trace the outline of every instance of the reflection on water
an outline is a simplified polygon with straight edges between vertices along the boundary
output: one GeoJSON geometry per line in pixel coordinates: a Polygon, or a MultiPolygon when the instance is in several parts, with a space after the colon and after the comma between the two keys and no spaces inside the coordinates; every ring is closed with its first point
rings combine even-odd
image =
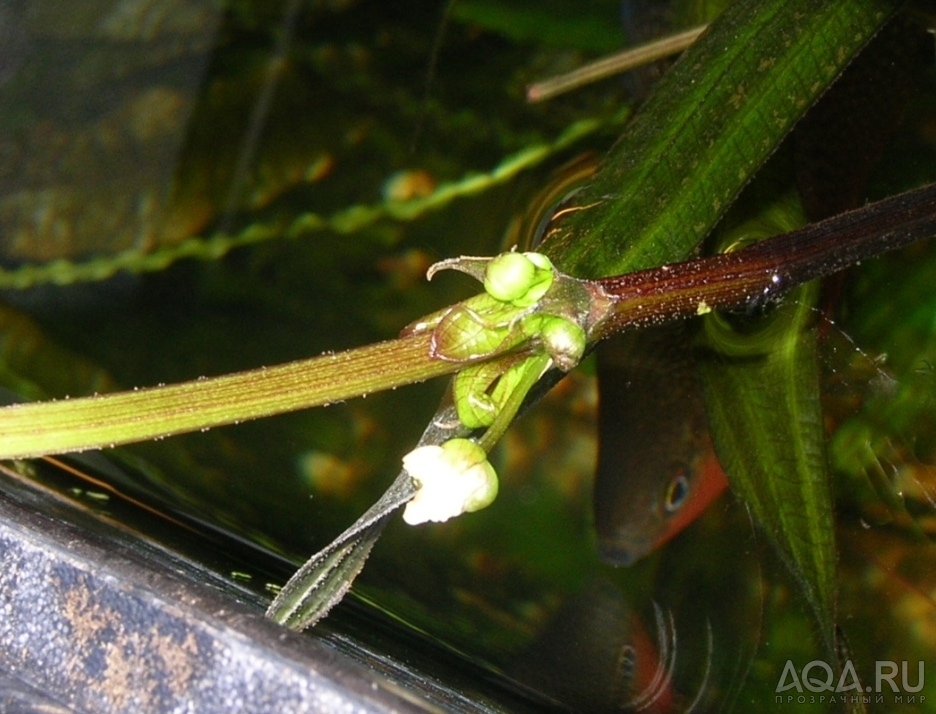
{"type": "MultiPolygon", "coordinates": [[[[411,150],[412,132],[424,108],[424,65],[434,38],[436,15],[381,2],[307,3],[291,20],[285,3],[154,2],[65,4],[41,0],[0,9],[0,142],[0,261],[10,270],[63,257],[135,260],[135,252],[190,240],[196,233],[284,226],[305,210],[324,215],[419,194],[491,166],[526,146],[552,139],[585,109],[598,116],[621,101],[621,86],[606,87],[547,109],[521,106],[525,80],[573,49],[525,44],[456,16],[443,44],[420,143],[411,150]],[[265,91],[270,101],[261,131],[250,133],[250,122],[265,91]],[[283,32],[291,35],[287,56],[273,59],[283,32]]],[[[448,524],[409,528],[394,520],[364,571],[358,592],[399,633],[421,631],[486,669],[579,711],[709,711],[737,701],[737,709],[792,711],[773,697],[785,661],[801,666],[824,655],[798,592],[730,495],[719,498],[696,522],[631,568],[613,568],[599,560],[591,515],[598,391],[588,365],[566,381],[512,429],[493,458],[504,481],[495,506],[448,524]]],[[[178,262],[158,273],[90,286],[79,301],[73,287],[47,286],[5,296],[31,314],[4,307],[0,320],[3,385],[30,399],[173,381],[269,364],[389,337],[403,325],[471,289],[456,277],[424,284],[420,272],[435,258],[495,251],[505,226],[549,176],[548,167],[411,221],[374,219],[351,233],[323,230],[239,250],[211,263],[178,262]]],[[[851,276],[837,321],[869,356],[887,355],[879,365],[897,389],[849,395],[829,437],[841,505],[840,619],[865,682],[877,659],[918,661],[936,649],[931,556],[936,492],[936,427],[931,385],[933,354],[932,250],[925,246],[863,268],[851,276]]],[[[225,543],[246,539],[279,557],[252,578],[257,589],[287,575],[282,558],[299,563],[341,531],[380,494],[435,408],[442,385],[425,385],[325,409],[135,447],[115,453],[117,490],[233,535],[225,543]]],[[[919,127],[929,116],[922,99],[891,162],[934,155],[919,127]]],[[[99,489],[86,485],[74,496],[98,512],[116,507],[90,495],[99,489]]],[[[618,14],[617,0],[594,5],[595,21],[618,14]]],[[[336,610],[334,628],[353,620],[360,603],[336,610]]],[[[568,151],[608,148],[609,135],[568,151]]]]}

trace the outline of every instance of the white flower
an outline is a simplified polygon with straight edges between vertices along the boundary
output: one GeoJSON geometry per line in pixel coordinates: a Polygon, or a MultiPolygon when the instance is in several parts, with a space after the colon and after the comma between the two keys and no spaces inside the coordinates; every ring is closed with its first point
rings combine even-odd
{"type": "Polygon", "coordinates": [[[476,511],[489,505],[496,496],[498,488],[497,476],[483,449],[474,442],[467,439],[452,439],[441,445],[429,445],[416,448],[403,458],[404,468],[416,483],[418,489],[414,497],[405,507],[403,518],[410,526],[430,521],[442,522],[466,512],[476,511]]]}

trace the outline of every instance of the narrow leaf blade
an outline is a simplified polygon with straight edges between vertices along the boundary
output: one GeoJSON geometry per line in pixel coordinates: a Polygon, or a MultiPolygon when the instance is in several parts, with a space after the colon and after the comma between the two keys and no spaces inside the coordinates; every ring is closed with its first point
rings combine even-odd
{"type": "MultiPolygon", "coordinates": [[[[831,651],[834,643],[836,564],[833,506],[825,456],[815,331],[802,327],[802,316],[811,309],[803,304],[786,304],[778,310],[801,313],[775,345],[760,355],[745,354],[739,357],[722,354],[700,361],[707,406],[716,449],[734,491],[740,497],[799,582],[817,618],[825,643],[831,651]]],[[[711,347],[716,340],[709,329],[707,342],[711,347]]]]}
{"type": "Polygon", "coordinates": [[[893,12],[897,4],[888,0],[769,0],[738,0],[723,13],[665,77],[610,153],[592,183],[575,198],[580,210],[568,211],[550,229],[541,248],[563,272],[587,279],[623,273],[685,258],[707,234],[790,129],[893,12]]]}

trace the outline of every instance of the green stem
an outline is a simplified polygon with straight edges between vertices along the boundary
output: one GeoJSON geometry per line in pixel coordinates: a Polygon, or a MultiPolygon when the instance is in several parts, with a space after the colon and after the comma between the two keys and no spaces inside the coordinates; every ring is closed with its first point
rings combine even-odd
{"type": "Polygon", "coordinates": [[[430,358],[428,334],[419,334],[334,354],[330,354],[271,367],[172,385],[70,400],[14,405],[0,410],[0,458],[22,458],[105,447],[178,434],[331,403],[424,380],[457,371],[463,364],[430,358]]]}
{"type": "MultiPolygon", "coordinates": [[[[455,372],[464,367],[465,362],[436,359],[430,355],[431,330],[340,353],[215,378],[122,393],[54,402],[16,405],[0,409],[0,458],[22,458],[104,447],[167,436],[326,404],[455,372]]],[[[698,312],[701,302],[708,308],[745,306],[752,298],[773,300],[792,287],[936,233],[936,185],[930,185],[768,240],[742,250],[596,281],[614,304],[593,339],[630,326],[682,318],[698,312]]],[[[486,449],[499,438],[511,418],[504,418],[484,436],[486,449]]],[[[543,369],[533,366],[524,374],[531,387],[543,369]]],[[[501,411],[512,414],[516,405],[510,404],[501,411]]]]}
{"type": "Polygon", "coordinates": [[[478,441],[479,445],[489,453],[510,426],[521,407],[527,394],[549,367],[551,363],[550,357],[545,354],[539,354],[529,358],[524,369],[522,378],[513,388],[509,398],[500,408],[494,421],[486,430],[484,434],[478,441]]]}

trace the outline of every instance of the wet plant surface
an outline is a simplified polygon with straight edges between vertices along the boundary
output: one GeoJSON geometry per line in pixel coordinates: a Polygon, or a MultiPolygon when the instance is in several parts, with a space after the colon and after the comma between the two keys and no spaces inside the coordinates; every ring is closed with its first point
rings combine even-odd
{"type": "MultiPolygon", "coordinates": [[[[410,322],[475,291],[468,279],[444,275],[427,284],[423,276],[430,263],[461,254],[488,256],[527,238],[516,227],[536,195],[576,156],[609,150],[636,100],[632,79],[611,80],[543,105],[524,103],[525,84],[621,46],[634,28],[620,22],[619,2],[579,5],[456,1],[443,24],[443,6],[372,2],[101,2],[71,9],[46,1],[0,11],[0,34],[10,39],[0,61],[0,151],[10,158],[0,179],[0,359],[0,377],[10,399],[62,398],[228,373],[391,338],[410,322]]],[[[628,471],[627,436],[599,421],[598,403],[619,391],[599,381],[601,353],[583,364],[510,429],[491,457],[501,479],[499,499],[488,509],[448,523],[414,527],[392,520],[346,603],[332,612],[330,631],[407,643],[416,631],[500,677],[576,710],[708,710],[727,703],[755,711],[825,711],[831,692],[776,690],[788,659],[799,673],[812,660],[832,661],[803,584],[730,491],[714,500],[699,518],[629,568],[601,561],[592,515],[594,469],[628,471]]],[[[936,652],[932,530],[936,503],[932,251],[926,242],[850,271],[782,304],[803,323],[820,384],[810,397],[819,405],[835,508],[837,615],[862,684],[874,687],[877,660],[909,663],[899,707],[885,681],[880,706],[922,710],[916,666],[936,652]]],[[[229,545],[238,579],[267,594],[357,517],[384,490],[437,407],[445,385],[438,381],[318,409],[104,452],[114,467],[72,459],[123,494],[229,545]]],[[[880,157],[854,190],[858,205],[934,179],[932,71],[924,53],[907,58],[901,82],[886,82],[905,107],[887,128],[872,127],[880,157]]],[[[709,251],[755,220],[767,236],[819,217],[785,203],[795,174],[821,175],[828,143],[793,135],[705,243],[709,251]]],[[[94,512],[115,512],[149,531],[154,521],[96,497],[99,487],[56,475],[56,484],[94,512]]],[[[684,327],[695,360],[717,362],[710,332],[699,318],[684,327]]],[[[704,452],[709,428],[725,428],[702,418],[680,441],[704,452]]],[[[667,354],[637,347],[638,359],[678,380],[667,354]]],[[[856,110],[843,100],[828,110],[837,126],[850,127],[856,110]]],[[[675,472],[667,461],[640,483],[666,487],[675,472]]],[[[701,365],[705,390],[718,390],[722,376],[701,365]]],[[[727,321],[752,335],[754,315],[734,315],[727,321]]],[[[797,191],[811,197],[821,192],[801,179],[797,191]]]]}

